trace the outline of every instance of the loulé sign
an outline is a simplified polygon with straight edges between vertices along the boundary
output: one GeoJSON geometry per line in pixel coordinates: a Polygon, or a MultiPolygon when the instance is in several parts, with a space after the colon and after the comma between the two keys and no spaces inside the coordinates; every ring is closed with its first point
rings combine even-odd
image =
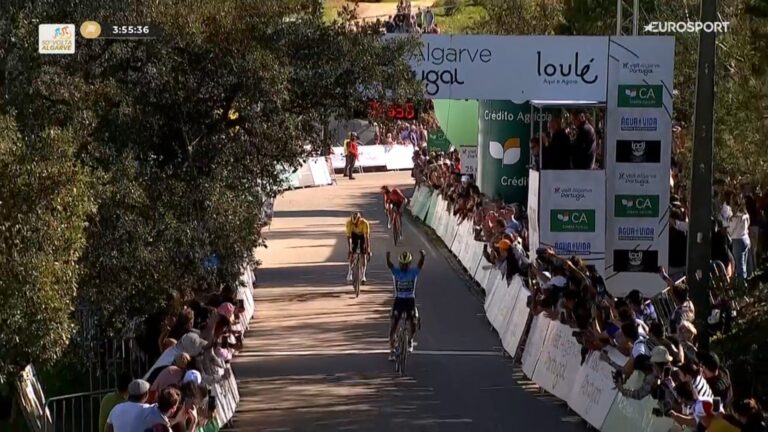
{"type": "MultiPolygon", "coordinates": [[[[424,82],[426,96],[436,99],[475,99],[524,101],[535,100],[568,100],[605,101],[608,63],[608,37],[593,37],[585,36],[567,37],[529,36],[421,35],[422,46],[413,56],[410,61],[416,77],[424,82]]],[[[404,35],[388,35],[388,39],[404,35]]]]}

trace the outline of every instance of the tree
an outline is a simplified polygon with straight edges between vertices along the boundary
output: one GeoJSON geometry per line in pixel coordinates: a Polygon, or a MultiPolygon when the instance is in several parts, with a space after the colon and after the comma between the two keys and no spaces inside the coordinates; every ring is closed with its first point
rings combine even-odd
{"type": "MultiPolygon", "coordinates": [[[[222,283],[236,283],[243,263],[253,261],[253,250],[260,245],[261,207],[282,188],[281,166],[297,166],[310,151],[303,144],[317,145],[316,126],[331,116],[343,116],[367,97],[404,100],[420,93],[404,60],[415,46],[408,38],[385,45],[372,27],[351,34],[342,23],[324,24],[318,0],[266,1],[235,0],[149,1],[106,0],[98,2],[13,0],[3,5],[0,28],[15,37],[0,42],[0,92],[18,129],[18,139],[26,145],[48,130],[67,130],[73,165],[90,183],[76,190],[93,198],[92,212],[77,212],[85,241],[69,288],[79,303],[96,306],[102,311],[103,329],[119,333],[133,320],[163,309],[175,299],[204,295],[222,283]],[[74,56],[40,56],[37,52],[37,24],[43,22],[80,22],[82,17],[98,17],[102,23],[151,23],[163,31],[155,40],[79,40],[74,56]],[[221,259],[222,269],[213,276],[200,264],[214,253],[221,259]]],[[[71,334],[72,324],[62,310],[58,327],[63,342],[71,334]]],[[[23,281],[12,286],[16,296],[32,286],[23,281]]],[[[28,246],[47,258],[49,252],[33,242],[28,246]]],[[[26,360],[37,361],[39,351],[29,351],[26,360]]],[[[23,333],[18,333],[20,347],[29,342],[23,333]]],[[[21,314],[20,323],[33,320],[21,314]]]]}
{"type": "Polygon", "coordinates": [[[46,366],[55,359],[66,349],[73,326],[70,317],[73,309],[79,272],[77,263],[85,244],[85,219],[93,210],[93,204],[87,172],[75,159],[76,140],[71,130],[53,129],[32,137],[22,137],[8,113],[0,112],[0,299],[0,313],[3,317],[3,324],[0,328],[0,378],[12,375],[31,362],[46,366]]]}

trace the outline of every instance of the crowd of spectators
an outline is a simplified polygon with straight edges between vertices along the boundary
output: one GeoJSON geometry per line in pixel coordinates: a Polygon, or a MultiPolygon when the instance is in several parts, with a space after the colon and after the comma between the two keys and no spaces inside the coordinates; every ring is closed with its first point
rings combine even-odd
{"type": "Polygon", "coordinates": [[[244,328],[239,317],[245,312],[243,301],[237,298],[237,289],[230,285],[224,285],[221,290],[204,301],[194,300],[181,305],[180,310],[169,315],[160,330],[160,335],[156,342],[161,353],[158,360],[142,379],[136,379],[123,373],[118,381],[116,391],[103,398],[100,410],[100,432],[184,432],[201,431],[214,419],[217,403],[212,387],[231,378],[230,362],[234,354],[242,349],[244,328]]]}
{"type": "Polygon", "coordinates": [[[420,149],[426,146],[428,141],[428,125],[422,122],[417,122],[399,121],[390,125],[374,123],[374,144],[389,146],[399,145],[410,146],[416,149],[420,149]]]}
{"type": "Polygon", "coordinates": [[[377,20],[377,23],[384,33],[392,34],[403,33],[430,33],[437,34],[440,32],[435,19],[435,15],[431,8],[424,8],[418,7],[414,12],[410,0],[399,0],[395,16],[390,16],[385,20],[377,20]]]}
{"type": "MultiPolygon", "coordinates": [[[[659,277],[669,286],[662,295],[648,300],[636,289],[621,299],[611,296],[595,267],[576,256],[558,256],[552,248],[538,248],[529,261],[526,216],[518,206],[506,204],[498,197],[489,197],[480,192],[472,177],[462,174],[458,152],[429,152],[425,147],[414,151],[414,177],[417,185],[426,185],[444,198],[458,223],[468,220],[473,222],[476,240],[484,241],[484,258],[510,277],[521,274],[532,292],[529,304],[533,314],[544,314],[573,328],[573,335],[582,347],[582,363],[590,352],[600,352],[602,359],[616,369],[613,377],[616,387],[625,397],[639,400],[651,395],[658,403],[652,414],[671,418],[678,429],[768,431],[759,402],[734,391],[729,371],[716,353],[698,349],[698,331],[694,323],[697,316],[685,279],[685,262],[674,257],[686,257],[687,210],[676,195],[672,196],[670,206],[670,229],[682,230],[683,240],[674,232],[670,233],[670,269],[659,268],[659,277]],[[606,352],[611,346],[628,358],[625,364],[616,364],[606,352]]],[[[761,253],[754,254],[755,265],[751,267],[747,253],[739,262],[734,255],[749,252],[753,243],[762,252],[767,194],[759,195],[755,192],[736,200],[729,194],[720,204],[717,217],[713,218],[711,313],[706,319],[710,335],[728,334],[737,305],[733,300],[730,281],[750,276],[761,253]],[[757,228],[751,230],[753,217],[758,220],[757,228]]],[[[562,129],[557,119],[550,123],[551,137],[556,137],[562,129]]],[[[569,164],[550,169],[573,169],[576,158],[568,158],[569,164]]]]}

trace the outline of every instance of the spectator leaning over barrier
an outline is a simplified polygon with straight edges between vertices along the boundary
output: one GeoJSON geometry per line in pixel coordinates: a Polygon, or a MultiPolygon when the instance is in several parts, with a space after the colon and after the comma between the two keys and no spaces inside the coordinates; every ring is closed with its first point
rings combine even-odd
{"type": "Polygon", "coordinates": [[[134,422],[142,411],[149,406],[146,402],[150,386],[148,382],[143,380],[133,380],[128,387],[128,397],[127,401],[118,404],[113,408],[108,417],[105,429],[106,432],[135,432],[142,429],[137,429],[134,422]]]}
{"type": "Polygon", "coordinates": [[[643,375],[642,385],[634,389],[628,389],[623,386],[622,374],[614,374],[614,383],[618,391],[624,396],[631,399],[640,400],[655,393],[659,387],[660,379],[652,362],[652,357],[645,355],[639,355],[634,361],[633,369],[643,375]]]}
{"type": "Polygon", "coordinates": [[[118,377],[116,391],[108,394],[102,398],[100,406],[99,423],[99,432],[104,432],[106,428],[108,418],[113,408],[120,403],[125,402],[129,394],[128,390],[132,379],[131,375],[127,372],[122,372],[118,377]]]}
{"type": "Polygon", "coordinates": [[[666,353],[670,356],[670,360],[673,364],[678,365],[682,363],[682,358],[678,346],[667,338],[664,326],[661,322],[653,321],[649,326],[649,333],[648,346],[654,351],[659,347],[663,347],[666,353]]]}
{"type": "Polygon", "coordinates": [[[667,413],[675,423],[681,426],[691,428],[694,430],[705,430],[709,424],[712,416],[714,414],[713,405],[711,398],[707,399],[697,397],[690,382],[681,382],[674,387],[674,392],[682,408],[680,411],[672,410],[667,413]],[[684,410],[693,413],[690,415],[680,413],[684,410]],[[697,429],[702,426],[705,429],[697,429]]]}
{"type": "Polygon", "coordinates": [[[697,399],[706,399],[711,400],[714,396],[711,389],[707,383],[706,379],[702,376],[699,364],[695,360],[687,359],[679,368],[679,380],[682,382],[690,382],[697,399]]]}
{"type": "Polygon", "coordinates": [[[155,403],[160,392],[166,388],[175,385],[179,385],[184,377],[188,366],[191,361],[190,355],[181,351],[176,356],[172,365],[162,370],[152,384],[150,390],[148,401],[150,403],[155,403]]]}
{"type": "Polygon", "coordinates": [[[695,343],[695,339],[697,335],[697,331],[693,323],[687,321],[683,321],[678,328],[677,336],[683,355],[683,362],[690,360],[697,361],[697,347],[695,343]]]}
{"type": "MultiPolygon", "coordinates": [[[[197,414],[194,406],[190,411],[178,410],[181,399],[181,393],[177,387],[170,387],[165,389],[160,393],[157,404],[149,406],[141,415],[140,420],[137,421],[137,431],[154,431],[159,429],[155,427],[160,426],[159,430],[170,432],[172,426],[176,424],[186,424],[187,417],[197,418],[197,414]]],[[[194,421],[191,428],[184,427],[184,432],[191,432],[195,430],[196,426],[196,421],[194,421]]]]}
{"type": "Polygon", "coordinates": [[[727,370],[721,367],[720,360],[716,354],[707,352],[699,352],[698,357],[701,367],[701,374],[704,378],[711,389],[714,396],[720,398],[725,406],[730,406],[733,400],[733,393],[730,375],[727,370]]]}
{"type": "Polygon", "coordinates": [[[635,317],[649,326],[651,322],[659,320],[655,309],[653,305],[650,301],[643,298],[639,290],[632,290],[626,297],[628,303],[634,313],[635,317]]]}

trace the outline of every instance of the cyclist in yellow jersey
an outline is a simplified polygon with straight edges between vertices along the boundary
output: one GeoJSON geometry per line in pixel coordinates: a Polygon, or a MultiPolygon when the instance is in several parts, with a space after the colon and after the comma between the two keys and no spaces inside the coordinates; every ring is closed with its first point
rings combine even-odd
{"type": "Polygon", "coordinates": [[[363,262],[363,267],[361,283],[366,284],[366,273],[368,261],[371,254],[370,239],[370,225],[368,221],[361,216],[360,212],[354,212],[352,216],[346,223],[346,231],[349,249],[349,253],[348,257],[349,263],[349,269],[347,277],[348,282],[352,282],[352,272],[353,256],[354,252],[359,252],[367,258],[363,262]]]}

